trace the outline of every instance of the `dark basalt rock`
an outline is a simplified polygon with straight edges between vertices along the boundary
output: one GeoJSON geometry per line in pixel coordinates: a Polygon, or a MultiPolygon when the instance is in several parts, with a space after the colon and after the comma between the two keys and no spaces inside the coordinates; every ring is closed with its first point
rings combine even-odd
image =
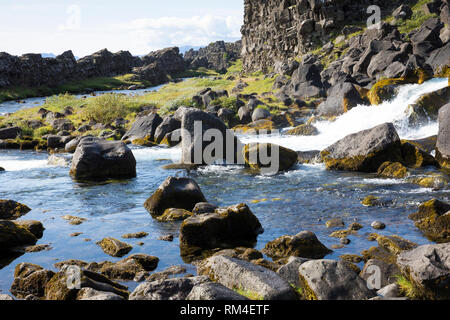
{"type": "Polygon", "coordinates": [[[19,218],[27,213],[31,211],[31,209],[25,205],[12,200],[0,200],[0,219],[9,220],[14,220],[19,218]]]}
{"type": "Polygon", "coordinates": [[[207,46],[198,50],[191,49],[184,54],[184,60],[190,69],[197,69],[201,67],[215,70],[219,72],[224,72],[231,64],[233,62],[240,58],[241,50],[241,40],[234,43],[226,43],[223,41],[216,41],[218,42],[211,43],[207,46]]]}
{"type": "Polygon", "coordinates": [[[151,113],[151,114],[139,118],[135,121],[130,129],[122,138],[123,141],[127,140],[132,141],[139,139],[143,139],[147,138],[152,142],[155,138],[155,133],[158,127],[162,124],[163,120],[157,113],[151,113]]]}

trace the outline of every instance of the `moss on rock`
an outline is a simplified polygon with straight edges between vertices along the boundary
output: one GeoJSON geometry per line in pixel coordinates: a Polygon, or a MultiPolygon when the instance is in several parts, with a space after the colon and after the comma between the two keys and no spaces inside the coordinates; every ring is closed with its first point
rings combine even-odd
{"type": "Polygon", "coordinates": [[[418,212],[412,214],[408,217],[415,222],[416,227],[420,229],[429,240],[441,243],[450,242],[450,204],[434,199],[432,199],[420,205],[418,212]]]}
{"type": "Polygon", "coordinates": [[[114,257],[121,257],[125,255],[131,251],[133,247],[132,246],[125,243],[114,238],[105,238],[98,242],[97,241],[97,245],[99,245],[105,253],[114,257]]]}
{"type": "Polygon", "coordinates": [[[193,213],[184,209],[172,208],[168,208],[170,209],[166,209],[162,215],[155,218],[159,221],[165,222],[172,221],[181,221],[186,219],[194,215],[193,213]]]}
{"type": "Polygon", "coordinates": [[[18,202],[10,200],[0,200],[0,219],[10,220],[14,220],[21,217],[22,216],[31,211],[31,209],[27,206],[18,202]]]}
{"type": "Polygon", "coordinates": [[[391,162],[386,162],[382,164],[378,170],[378,175],[383,177],[392,178],[400,178],[398,179],[404,178],[408,175],[408,171],[407,168],[400,163],[398,162],[393,163],[391,162]]]}

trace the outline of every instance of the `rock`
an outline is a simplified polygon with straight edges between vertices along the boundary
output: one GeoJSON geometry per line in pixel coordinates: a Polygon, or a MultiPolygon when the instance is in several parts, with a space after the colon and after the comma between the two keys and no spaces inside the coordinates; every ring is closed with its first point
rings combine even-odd
{"type": "Polygon", "coordinates": [[[97,241],[97,245],[99,245],[105,253],[111,256],[116,257],[121,257],[125,255],[131,251],[133,247],[125,243],[113,238],[105,238],[98,242],[97,241]]]}
{"type": "Polygon", "coordinates": [[[333,228],[340,227],[344,227],[345,225],[344,221],[340,218],[335,218],[328,220],[326,223],[327,228],[333,228]]]}
{"type": "Polygon", "coordinates": [[[147,272],[155,270],[157,267],[160,260],[156,257],[144,254],[133,254],[128,257],[121,260],[115,263],[106,262],[99,264],[101,268],[91,270],[101,274],[111,279],[127,281],[132,280],[136,277],[135,276],[141,272],[147,272]]]}
{"type": "Polygon", "coordinates": [[[269,120],[257,120],[259,121],[248,123],[250,124],[244,125],[239,125],[234,127],[233,129],[236,133],[255,134],[270,134],[273,130],[277,128],[276,124],[273,121],[269,120]]]}
{"type": "Polygon", "coordinates": [[[301,285],[299,277],[299,267],[304,263],[310,260],[307,259],[290,256],[287,263],[281,267],[276,271],[278,275],[290,284],[294,286],[296,288],[300,288],[301,285]]]}
{"type": "Polygon", "coordinates": [[[158,240],[166,241],[171,242],[174,240],[174,235],[170,234],[166,235],[164,235],[159,237],[158,240]]]}
{"type": "Polygon", "coordinates": [[[10,296],[5,294],[0,294],[0,301],[11,301],[15,300],[10,296]]]}
{"type": "Polygon", "coordinates": [[[155,272],[151,274],[146,277],[146,281],[149,282],[165,280],[175,275],[184,274],[187,272],[186,268],[182,266],[171,266],[160,272],[155,272]]]}
{"type": "Polygon", "coordinates": [[[168,177],[151,196],[145,201],[144,206],[151,215],[155,217],[162,215],[166,209],[175,208],[184,209],[192,212],[196,204],[202,202],[207,202],[199,186],[193,179],[187,178],[168,177]]]}
{"type": "Polygon", "coordinates": [[[365,264],[363,269],[360,274],[360,277],[371,284],[375,289],[380,289],[387,286],[391,284],[396,284],[398,275],[400,274],[399,268],[393,263],[388,263],[384,261],[376,259],[369,259],[365,264]]]}
{"type": "Polygon", "coordinates": [[[439,110],[445,105],[449,104],[450,98],[450,87],[446,87],[439,90],[422,95],[415,103],[416,108],[423,112],[430,120],[434,121],[438,119],[439,110]]]}
{"type": "Polygon", "coordinates": [[[213,213],[218,208],[216,205],[205,202],[200,202],[196,204],[192,211],[194,214],[213,213]]]}
{"type": "Polygon", "coordinates": [[[317,128],[310,124],[303,124],[287,131],[285,134],[290,135],[310,136],[314,136],[319,134],[319,132],[317,128]]]}
{"type": "Polygon", "coordinates": [[[25,226],[13,221],[4,220],[0,220],[0,248],[4,249],[8,249],[19,246],[30,245],[34,245],[37,241],[37,237],[25,226]]]}
{"type": "Polygon", "coordinates": [[[186,298],[186,300],[195,300],[199,301],[203,300],[212,301],[222,301],[226,300],[230,301],[239,300],[248,300],[248,299],[232,290],[231,290],[224,286],[218,283],[203,283],[198,285],[194,286],[189,294],[186,298]]]}
{"type": "Polygon", "coordinates": [[[450,168],[450,103],[449,102],[439,110],[439,131],[436,146],[436,158],[439,162],[442,167],[446,168],[450,168]]]}
{"type": "Polygon", "coordinates": [[[294,236],[283,236],[267,243],[262,252],[274,259],[274,260],[284,258],[291,256],[314,259],[320,259],[332,252],[332,251],[325,247],[317,238],[315,234],[309,231],[303,231],[294,236]]]}
{"type": "Polygon", "coordinates": [[[252,118],[252,111],[249,107],[245,106],[241,107],[240,107],[238,111],[238,116],[240,120],[242,123],[246,123],[251,122],[252,118]]]}
{"type": "Polygon", "coordinates": [[[75,179],[86,180],[112,178],[132,178],[136,177],[136,161],[132,152],[123,142],[116,142],[90,137],[86,137],[80,140],[73,157],[70,172],[71,176],[75,179]]]}
{"type": "Polygon", "coordinates": [[[450,61],[450,41],[441,48],[437,49],[430,53],[426,63],[432,67],[435,76],[439,76],[444,77],[449,75],[450,61]]]}
{"type": "Polygon", "coordinates": [[[373,223],[372,221],[371,227],[377,230],[382,230],[386,228],[386,225],[382,222],[378,221],[374,221],[373,223]]]}
{"type": "Polygon", "coordinates": [[[368,289],[365,281],[361,278],[343,262],[330,260],[314,260],[303,263],[299,268],[300,282],[302,283],[303,297],[309,300],[364,300],[375,296],[374,292],[368,289]]]}
{"type": "Polygon", "coordinates": [[[135,121],[130,129],[122,138],[123,141],[128,140],[132,141],[139,139],[145,139],[147,136],[150,141],[154,141],[155,136],[155,132],[158,127],[163,121],[161,117],[156,113],[151,113],[151,114],[139,118],[135,121]]]}
{"type": "Polygon", "coordinates": [[[211,249],[218,248],[231,248],[242,245],[252,247],[256,242],[257,236],[264,231],[258,219],[244,203],[238,205],[216,209],[215,213],[207,213],[190,217],[183,222],[180,229],[180,245],[183,251],[189,248],[211,249]]]}
{"type": "Polygon", "coordinates": [[[65,220],[70,221],[68,222],[72,225],[79,225],[86,221],[87,219],[79,217],[68,215],[64,215],[66,216],[61,217],[65,220]]]}
{"type": "Polygon", "coordinates": [[[319,150],[314,150],[310,151],[301,152],[303,151],[297,151],[298,157],[298,162],[304,164],[310,164],[321,163],[322,161],[319,150]]]}
{"type": "Polygon", "coordinates": [[[241,40],[233,43],[228,43],[223,41],[219,41],[211,43],[207,46],[197,50],[193,49],[188,50],[184,55],[184,60],[190,69],[198,69],[200,66],[208,69],[213,69],[219,72],[224,72],[230,67],[232,62],[239,59],[241,50],[241,40]]]}
{"type": "Polygon", "coordinates": [[[377,82],[370,90],[367,95],[369,100],[372,105],[378,105],[384,102],[392,99],[395,95],[399,86],[408,82],[402,79],[384,79],[377,82]]]}
{"type": "Polygon", "coordinates": [[[130,294],[129,300],[185,300],[194,286],[208,282],[208,277],[192,277],[190,278],[175,278],[142,283],[130,294]]]}
{"type": "Polygon", "coordinates": [[[55,273],[51,271],[44,269],[40,266],[28,263],[21,263],[16,266],[14,273],[14,280],[11,286],[10,290],[13,295],[19,299],[23,299],[29,295],[33,295],[39,298],[44,297],[45,286],[54,275],[55,273]]]}
{"type": "Polygon", "coordinates": [[[396,162],[402,160],[400,139],[392,123],[387,123],[353,134],[349,135],[322,151],[321,155],[326,165],[327,169],[331,169],[366,172],[376,172],[381,165],[387,161],[396,162]]]}
{"type": "Polygon", "coordinates": [[[160,144],[166,135],[176,130],[181,128],[181,121],[178,120],[172,117],[166,117],[156,129],[154,133],[154,141],[159,144],[160,144]]]}
{"type": "Polygon", "coordinates": [[[450,289],[449,285],[450,271],[450,243],[444,243],[446,244],[424,245],[412,250],[400,253],[397,259],[397,263],[403,274],[408,280],[412,282],[416,296],[420,298],[434,300],[446,300],[450,299],[450,289]]]}
{"type": "Polygon", "coordinates": [[[75,268],[72,266],[63,266],[61,270],[52,277],[47,283],[45,287],[45,292],[44,296],[45,300],[56,300],[65,301],[76,300],[79,293],[83,288],[91,288],[97,291],[111,293],[122,296],[123,298],[127,299],[129,294],[126,287],[110,280],[104,276],[94,272],[75,268]],[[76,280],[80,280],[78,284],[76,280]]]}
{"type": "Polygon", "coordinates": [[[329,93],[327,99],[319,105],[316,111],[317,115],[322,116],[337,116],[342,114],[348,111],[354,107],[360,104],[364,104],[364,100],[361,98],[360,94],[353,83],[348,82],[344,82],[337,84],[331,88],[329,93]]]}
{"type": "Polygon", "coordinates": [[[22,130],[18,127],[11,127],[7,128],[1,128],[0,131],[0,140],[7,139],[14,139],[19,135],[21,134],[22,130]]]}
{"type": "Polygon", "coordinates": [[[246,166],[259,171],[264,174],[275,174],[281,171],[286,171],[292,168],[298,162],[298,156],[295,151],[270,143],[251,143],[244,146],[242,153],[243,153],[246,166]]]}
{"type": "Polygon", "coordinates": [[[73,153],[75,152],[78,145],[80,141],[83,137],[77,137],[67,142],[64,148],[66,152],[73,153]]]}
{"type": "Polygon", "coordinates": [[[408,217],[414,221],[415,221],[415,226],[421,230],[427,238],[438,243],[449,242],[450,240],[450,204],[434,199],[420,204],[418,212],[412,214],[408,217]]]}
{"type": "Polygon", "coordinates": [[[95,290],[91,288],[83,288],[78,292],[76,300],[93,300],[110,301],[125,300],[124,297],[110,292],[106,292],[95,290]]]}
{"type": "Polygon", "coordinates": [[[395,298],[400,297],[400,288],[398,284],[397,283],[393,283],[382,288],[377,291],[377,294],[385,298],[395,298]]]}
{"type": "Polygon", "coordinates": [[[402,148],[401,146],[402,151],[403,163],[409,167],[413,168],[417,168],[429,166],[434,166],[439,167],[439,165],[435,159],[428,153],[422,150],[418,147],[408,142],[402,142],[402,148]]]}
{"type": "Polygon", "coordinates": [[[409,174],[407,168],[400,163],[398,162],[393,163],[388,161],[382,164],[378,169],[378,175],[382,177],[391,178],[404,178],[409,174]]]}
{"type": "Polygon", "coordinates": [[[17,219],[31,211],[31,209],[25,205],[12,200],[0,200],[0,219],[7,220],[13,220],[17,219]]]}
{"type": "Polygon", "coordinates": [[[409,6],[405,4],[402,4],[402,5],[393,11],[392,16],[396,19],[406,20],[410,19],[413,13],[413,12],[409,6]]]}
{"type": "Polygon", "coordinates": [[[267,109],[260,107],[258,107],[253,111],[252,116],[252,121],[256,121],[266,119],[270,117],[271,115],[271,114],[267,109]]]}
{"type": "Polygon", "coordinates": [[[291,300],[295,299],[295,293],[286,281],[274,272],[260,266],[255,265],[249,262],[221,255],[211,257],[203,261],[197,268],[198,274],[205,275],[230,289],[237,289],[237,293],[242,293],[247,296],[256,297],[263,300],[291,300]]]}
{"type": "Polygon", "coordinates": [[[135,233],[130,233],[122,235],[122,238],[127,239],[139,239],[144,238],[148,236],[148,233],[146,232],[139,232],[135,233]]]}
{"type": "Polygon", "coordinates": [[[181,221],[186,219],[194,215],[193,213],[184,209],[173,208],[169,208],[164,211],[164,213],[156,218],[157,220],[162,222],[177,221],[181,221]]]}

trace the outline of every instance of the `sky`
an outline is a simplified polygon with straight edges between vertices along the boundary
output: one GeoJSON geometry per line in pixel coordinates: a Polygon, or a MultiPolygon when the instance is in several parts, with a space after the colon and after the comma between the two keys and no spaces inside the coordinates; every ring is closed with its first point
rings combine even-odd
{"type": "Polygon", "coordinates": [[[124,1],[90,0],[0,0],[0,50],[15,55],[27,53],[50,53],[58,55],[67,50],[72,50],[76,56],[81,57],[105,48],[113,52],[128,50],[134,55],[143,55],[155,50],[172,46],[203,46],[217,40],[235,41],[241,38],[240,30],[243,20],[243,0],[130,0],[124,1]]]}

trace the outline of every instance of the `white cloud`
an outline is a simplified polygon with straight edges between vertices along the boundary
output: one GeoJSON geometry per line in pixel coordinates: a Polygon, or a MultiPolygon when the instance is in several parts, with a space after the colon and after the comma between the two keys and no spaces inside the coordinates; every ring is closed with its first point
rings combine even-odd
{"type": "Polygon", "coordinates": [[[234,41],[241,37],[240,30],[242,23],[242,16],[221,16],[206,15],[202,16],[194,16],[189,18],[169,17],[163,17],[155,19],[140,19],[132,21],[126,25],[121,25],[121,28],[128,31],[136,46],[143,48],[155,49],[172,46],[182,46],[186,45],[201,46],[217,40],[234,41]]]}

